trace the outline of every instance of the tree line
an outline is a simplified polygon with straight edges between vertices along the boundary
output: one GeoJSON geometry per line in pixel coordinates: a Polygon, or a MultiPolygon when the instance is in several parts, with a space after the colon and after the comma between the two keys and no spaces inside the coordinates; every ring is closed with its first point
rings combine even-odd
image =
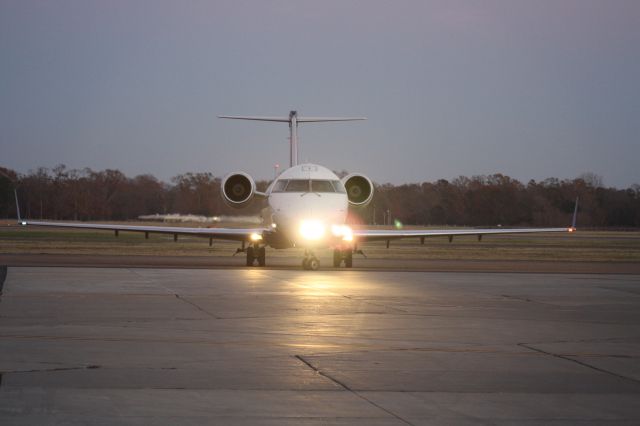
{"type": "MultiPolygon", "coordinates": [[[[599,176],[588,173],[577,178],[564,180],[549,178],[538,182],[531,180],[525,184],[502,174],[486,175],[399,185],[386,184],[376,185],[373,201],[365,208],[352,211],[350,221],[370,224],[391,224],[397,221],[406,225],[495,226],[564,226],[569,224],[576,197],[580,199],[579,225],[586,227],[640,227],[640,185],[636,184],[624,190],[605,186],[599,176]]],[[[68,169],[64,164],[51,168],[39,168],[24,174],[0,167],[0,218],[16,218],[13,188],[17,188],[22,216],[33,219],[72,220],[90,221],[103,220],[130,220],[142,215],[178,213],[210,216],[239,214],[246,215],[259,215],[261,207],[257,202],[240,212],[225,205],[220,194],[220,178],[210,173],[186,173],[175,176],[167,184],[148,174],[129,177],[117,170],[68,169]]],[[[258,190],[265,190],[269,181],[257,181],[258,190]]]]}

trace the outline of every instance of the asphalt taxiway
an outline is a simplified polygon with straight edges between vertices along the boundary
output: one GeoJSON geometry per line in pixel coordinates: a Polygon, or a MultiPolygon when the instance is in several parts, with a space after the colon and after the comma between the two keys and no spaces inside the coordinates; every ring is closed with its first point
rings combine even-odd
{"type": "Polygon", "coordinates": [[[0,424],[225,424],[308,425],[505,424],[638,424],[640,420],[640,275],[389,272],[356,270],[322,271],[247,268],[225,269],[174,269],[9,267],[0,300],[0,424]]]}

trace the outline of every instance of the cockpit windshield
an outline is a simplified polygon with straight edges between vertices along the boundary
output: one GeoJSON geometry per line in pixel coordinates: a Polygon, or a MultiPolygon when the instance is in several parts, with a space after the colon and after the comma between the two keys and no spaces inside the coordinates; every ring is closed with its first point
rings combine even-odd
{"type": "Polygon", "coordinates": [[[311,183],[312,192],[319,192],[323,193],[328,192],[335,192],[335,190],[333,186],[329,180],[312,180],[311,183]]]}
{"type": "Polygon", "coordinates": [[[276,181],[272,189],[272,192],[284,192],[285,189],[288,183],[288,180],[281,180],[283,179],[276,181]]]}
{"type": "Polygon", "coordinates": [[[285,191],[288,192],[309,192],[309,181],[307,180],[289,180],[288,184],[286,187],[285,191]]]}
{"type": "Polygon", "coordinates": [[[332,180],[331,182],[334,187],[336,192],[341,193],[346,193],[346,189],[340,180],[332,180]]]}
{"type": "Polygon", "coordinates": [[[285,179],[281,179],[276,181],[271,192],[295,192],[304,193],[308,192],[321,193],[346,193],[344,186],[339,180],[320,180],[314,179],[310,180],[306,179],[293,179],[289,180],[285,179]]]}

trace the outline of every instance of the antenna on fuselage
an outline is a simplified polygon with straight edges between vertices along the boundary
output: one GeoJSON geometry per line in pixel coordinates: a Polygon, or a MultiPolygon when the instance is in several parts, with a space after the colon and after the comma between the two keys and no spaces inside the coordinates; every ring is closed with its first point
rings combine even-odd
{"type": "Polygon", "coordinates": [[[298,144],[297,131],[298,123],[311,123],[326,122],[349,121],[366,120],[365,117],[346,118],[340,117],[297,117],[297,111],[290,111],[289,116],[287,117],[275,117],[253,116],[217,116],[219,118],[260,121],[281,122],[285,122],[289,123],[290,133],[290,166],[292,167],[298,164],[298,144]]]}

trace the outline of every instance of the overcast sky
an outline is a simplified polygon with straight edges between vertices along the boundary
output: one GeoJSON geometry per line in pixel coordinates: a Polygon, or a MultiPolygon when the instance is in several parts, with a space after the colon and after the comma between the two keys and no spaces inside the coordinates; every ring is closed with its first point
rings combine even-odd
{"type": "Polygon", "coordinates": [[[287,125],[219,120],[217,114],[286,115],[291,108],[303,115],[368,116],[365,122],[304,125],[300,128],[300,158],[335,169],[363,172],[378,182],[405,183],[500,172],[524,181],[549,177],[572,178],[586,171],[602,175],[605,185],[623,187],[640,182],[640,1],[605,0],[547,1],[299,1],[56,1],[0,0],[0,165],[20,171],[63,163],[72,168],[117,168],[131,176],[148,172],[164,180],[184,171],[209,171],[217,175],[241,169],[258,178],[270,178],[275,164],[288,165],[287,125]]]}

